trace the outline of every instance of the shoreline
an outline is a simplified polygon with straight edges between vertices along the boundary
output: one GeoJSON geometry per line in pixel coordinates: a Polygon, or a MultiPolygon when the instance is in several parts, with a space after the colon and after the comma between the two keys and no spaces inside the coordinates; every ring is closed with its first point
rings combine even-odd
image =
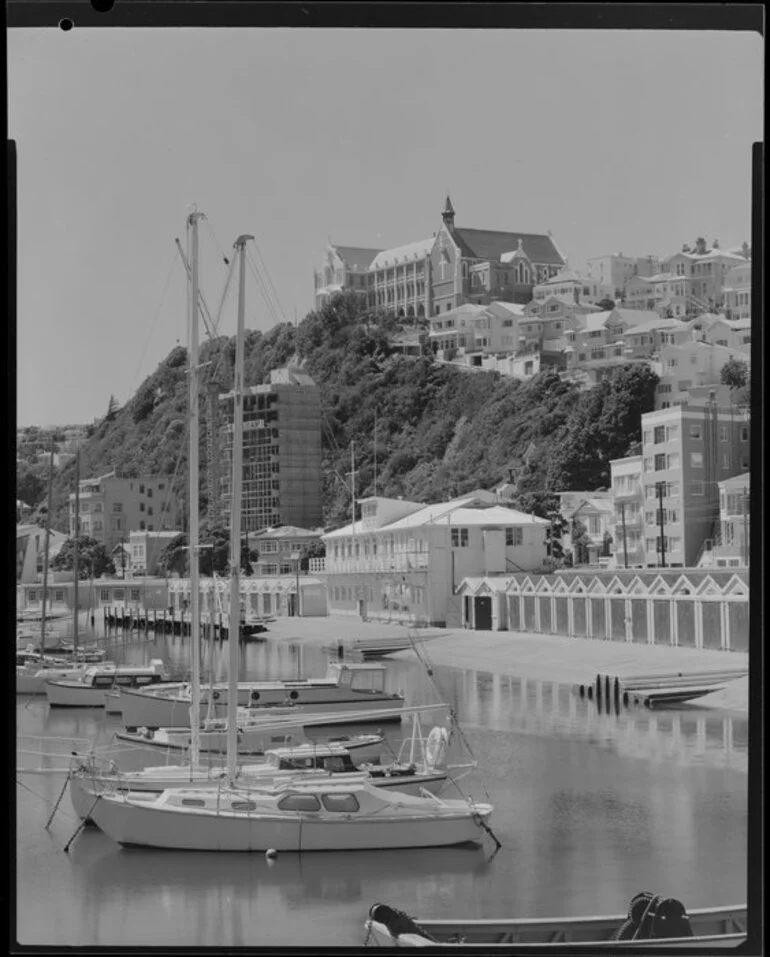
{"type": "MultiPolygon", "coordinates": [[[[270,623],[266,640],[294,640],[320,646],[342,644],[347,650],[356,639],[414,636],[426,640],[421,649],[431,664],[467,669],[494,671],[501,674],[566,684],[592,683],[597,673],[624,675],[748,667],[749,653],[640,644],[588,638],[576,638],[520,632],[428,628],[412,629],[398,623],[366,622],[352,616],[329,616],[321,618],[282,618],[270,623]]],[[[724,688],[698,699],[692,706],[748,712],[748,677],[742,677],[729,682],[724,688]]],[[[412,649],[393,653],[383,660],[416,657],[412,649]]]]}

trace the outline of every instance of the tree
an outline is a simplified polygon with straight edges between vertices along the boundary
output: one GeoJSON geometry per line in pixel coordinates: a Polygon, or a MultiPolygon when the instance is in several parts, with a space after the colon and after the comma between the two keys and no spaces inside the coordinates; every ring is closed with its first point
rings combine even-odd
{"type": "Polygon", "coordinates": [[[614,309],[616,304],[615,301],[609,298],[605,298],[596,303],[599,308],[605,311],[610,311],[614,309]]]}
{"type": "Polygon", "coordinates": [[[592,543],[587,531],[586,526],[578,519],[573,519],[572,523],[571,536],[574,554],[574,560],[575,564],[584,564],[588,562],[589,558],[589,553],[588,548],[592,543]]]}
{"type": "Polygon", "coordinates": [[[105,421],[110,422],[114,420],[120,408],[119,404],[114,395],[110,395],[105,421]]]}
{"type": "Polygon", "coordinates": [[[302,557],[300,561],[300,569],[306,573],[309,569],[309,560],[312,558],[324,558],[326,554],[326,547],[324,542],[319,539],[312,542],[303,549],[302,553],[302,557]]]}
{"type": "Polygon", "coordinates": [[[158,557],[158,567],[164,575],[175,574],[182,576],[187,575],[188,565],[188,537],[186,533],[180,533],[165,546],[158,557]]]}
{"type": "Polygon", "coordinates": [[[17,465],[16,482],[16,497],[33,508],[44,500],[47,488],[47,465],[31,465],[25,463],[17,465]]]}
{"type": "Polygon", "coordinates": [[[749,366],[747,362],[743,360],[732,357],[722,366],[720,377],[721,383],[728,386],[733,390],[746,387],[749,382],[749,366]]]}
{"type": "MultiPolygon", "coordinates": [[[[78,579],[86,579],[91,577],[99,578],[105,575],[115,575],[115,565],[105,545],[90,536],[80,536],[78,540],[78,579]]],[[[51,563],[53,570],[74,570],[74,558],[75,542],[74,538],[68,538],[63,544],[51,563]]]]}
{"type": "Polygon", "coordinates": [[[693,250],[694,254],[699,255],[704,255],[708,253],[708,249],[706,241],[704,237],[698,237],[695,241],[693,250]]]}

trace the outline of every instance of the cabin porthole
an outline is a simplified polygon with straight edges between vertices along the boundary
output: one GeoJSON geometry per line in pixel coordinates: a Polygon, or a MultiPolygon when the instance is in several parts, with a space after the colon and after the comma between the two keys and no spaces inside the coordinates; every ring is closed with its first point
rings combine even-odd
{"type": "Polygon", "coordinates": [[[260,698],[260,693],[255,691],[256,692],[252,692],[251,697],[252,702],[257,702],[260,698]]]}
{"type": "Polygon", "coordinates": [[[290,699],[294,700],[298,700],[299,694],[296,690],[292,690],[289,695],[290,699]]]}

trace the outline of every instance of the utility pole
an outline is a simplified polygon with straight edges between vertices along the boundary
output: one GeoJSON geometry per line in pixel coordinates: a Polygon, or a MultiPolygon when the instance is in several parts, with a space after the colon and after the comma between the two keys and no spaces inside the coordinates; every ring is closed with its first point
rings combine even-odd
{"type": "Polygon", "coordinates": [[[627,539],[626,533],[625,510],[625,503],[621,502],[620,504],[621,518],[623,540],[624,562],[624,566],[627,570],[628,566],[627,539]]]}
{"type": "Polygon", "coordinates": [[[660,543],[661,567],[666,568],[665,551],[664,522],[664,515],[663,500],[666,482],[657,482],[656,488],[659,504],[658,514],[659,516],[660,543]]]}

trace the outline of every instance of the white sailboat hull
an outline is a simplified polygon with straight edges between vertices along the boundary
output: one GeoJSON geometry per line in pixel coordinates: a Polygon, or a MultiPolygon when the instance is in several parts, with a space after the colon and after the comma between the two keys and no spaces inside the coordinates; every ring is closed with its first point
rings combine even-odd
{"type": "Polygon", "coordinates": [[[75,681],[71,684],[60,683],[47,678],[45,685],[45,690],[50,706],[82,708],[87,707],[105,707],[105,693],[110,689],[96,688],[80,684],[75,681]]]}
{"type": "MultiPolygon", "coordinates": [[[[105,796],[94,802],[91,818],[110,838],[121,844],[180,850],[243,851],[326,851],[434,847],[481,842],[484,833],[469,811],[432,817],[425,815],[400,815],[387,812],[381,816],[366,815],[356,819],[349,815],[327,816],[305,812],[283,813],[253,813],[189,809],[171,809],[159,805],[157,798],[146,801],[105,796]]],[[[486,806],[475,814],[486,818],[492,809],[486,806]]]]}
{"type": "MultiPolygon", "coordinates": [[[[387,693],[357,691],[339,687],[334,683],[289,686],[285,688],[265,690],[259,683],[243,683],[239,685],[238,706],[248,706],[255,690],[260,693],[259,705],[269,711],[270,707],[284,707],[293,701],[305,712],[332,711],[351,711],[351,722],[365,719],[365,711],[403,707],[403,697],[387,693]],[[298,688],[297,699],[288,698],[289,694],[298,688]]],[[[162,692],[121,689],[121,711],[125,727],[189,727],[190,698],[188,693],[182,694],[180,685],[177,691],[167,686],[162,692]]],[[[228,695],[226,687],[216,687],[213,713],[217,716],[225,717],[227,709],[228,695]]],[[[208,706],[208,689],[201,689],[201,707],[204,713],[208,706]]],[[[397,715],[391,720],[401,720],[397,715]]]]}

